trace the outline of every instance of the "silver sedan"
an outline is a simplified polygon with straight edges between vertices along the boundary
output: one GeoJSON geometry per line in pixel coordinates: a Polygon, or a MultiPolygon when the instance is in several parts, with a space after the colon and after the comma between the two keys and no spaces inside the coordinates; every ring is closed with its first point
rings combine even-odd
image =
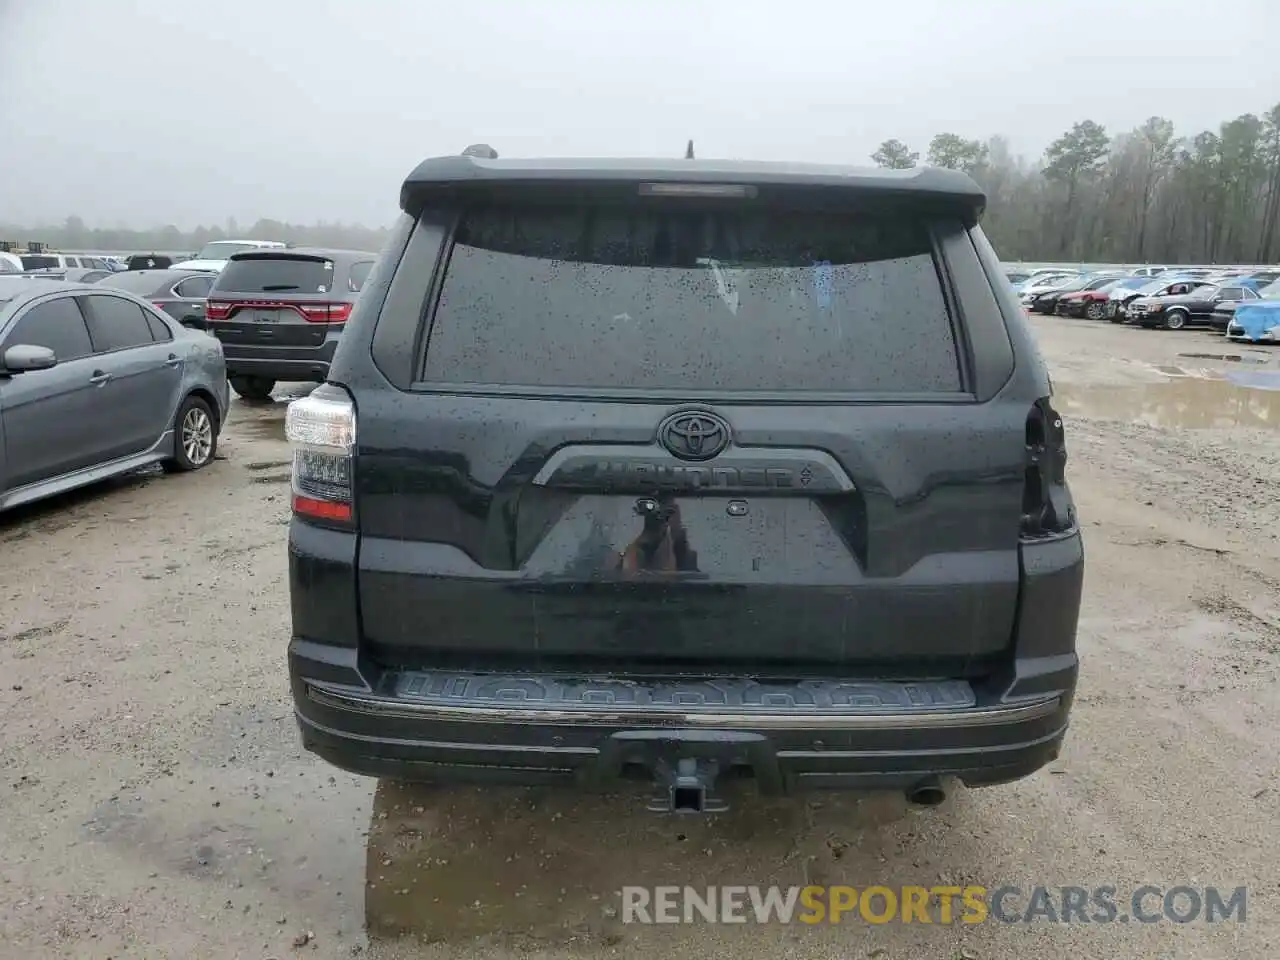
{"type": "Polygon", "coordinates": [[[156,463],[176,472],[200,469],[212,461],[229,405],[229,391],[220,344],[210,336],[187,329],[139,297],[100,286],[0,276],[0,511],[156,463]]]}

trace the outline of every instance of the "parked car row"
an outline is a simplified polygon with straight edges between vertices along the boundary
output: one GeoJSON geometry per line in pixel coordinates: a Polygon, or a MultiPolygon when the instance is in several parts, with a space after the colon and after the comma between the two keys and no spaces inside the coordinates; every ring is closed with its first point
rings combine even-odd
{"type": "Polygon", "coordinates": [[[106,272],[77,268],[0,276],[0,511],[158,462],[167,469],[196,470],[211,462],[228,409],[231,386],[248,401],[267,401],[277,380],[322,382],[353,306],[377,258],[375,253],[285,247],[250,247],[231,254],[221,272],[177,268],[106,272]]]}
{"type": "Polygon", "coordinates": [[[1039,283],[1048,277],[1056,275],[1077,276],[1088,275],[1092,276],[1101,275],[1144,277],[1152,279],[1178,276],[1223,279],[1236,278],[1256,289],[1280,279],[1280,268],[1240,267],[1172,266],[1149,265],[1133,268],[1114,266],[1100,266],[1085,268],[1057,265],[1030,269],[1013,266],[1005,268],[1005,276],[1015,288],[1031,283],[1039,283]]]}
{"type": "Polygon", "coordinates": [[[1181,284],[1163,293],[1138,297],[1126,306],[1125,321],[1146,328],[1160,328],[1176,330],[1191,326],[1209,326],[1218,307],[1258,298],[1260,294],[1238,283],[1224,282],[1220,283],[1181,284]]]}
{"type": "Polygon", "coordinates": [[[1245,274],[1227,272],[1216,274],[1198,270],[1181,273],[1164,272],[1153,278],[1147,276],[1102,274],[1067,277],[1059,273],[1028,277],[1021,288],[1021,302],[1028,312],[1132,324],[1145,328],[1176,330],[1191,327],[1208,327],[1233,339],[1259,343],[1280,342],[1280,282],[1274,278],[1280,274],[1269,270],[1245,274]],[[1273,278],[1269,284],[1261,284],[1269,275],[1273,278]]]}

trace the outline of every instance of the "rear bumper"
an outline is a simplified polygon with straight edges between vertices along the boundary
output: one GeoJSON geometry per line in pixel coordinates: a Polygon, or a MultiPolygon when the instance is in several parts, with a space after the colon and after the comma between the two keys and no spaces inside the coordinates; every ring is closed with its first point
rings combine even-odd
{"type": "Polygon", "coordinates": [[[1029,775],[1057,757],[1066,730],[1077,670],[1075,654],[1020,663],[1019,685],[1035,692],[993,699],[962,681],[913,683],[810,681],[764,684],[745,679],[620,681],[578,677],[437,672],[383,673],[360,663],[356,651],[295,639],[288,654],[296,713],[305,748],[340,768],[360,774],[430,782],[541,784],[602,788],[632,775],[647,778],[684,757],[714,761],[721,770],[750,776],[764,794],[819,788],[906,789],[932,777],[955,778],[972,787],[1004,783],[1029,775]]]}
{"type": "Polygon", "coordinates": [[[228,376],[242,375],[289,381],[323,381],[326,376],[339,340],[338,335],[330,335],[318,346],[264,346],[222,343],[228,376]]]}
{"type": "Polygon", "coordinates": [[[304,747],[344,770],[400,780],[601,786],[638,775],[644,777],[687,757],[714,761],[720,769],[750,773],[763,792],[782,793],[810,788],[907,789],[929,778],[957,778],[971,787],[1003,783],[1025,777],[1056,758],[1066,731],[1078,670],[1075,641],[1083,578],[1083,545],[1078,533],[1021,544],[1018,610],[1011,637],[1013,654],[981,681],[848,679],[756,680],[743,675],[673,676],[591,673],[587,663],[580,674],[503,670],[391,669],[378,664],[359,640],[355,536],[294,521],[289,537],[293,634],[288,660],[296,715],[304,747]]]}

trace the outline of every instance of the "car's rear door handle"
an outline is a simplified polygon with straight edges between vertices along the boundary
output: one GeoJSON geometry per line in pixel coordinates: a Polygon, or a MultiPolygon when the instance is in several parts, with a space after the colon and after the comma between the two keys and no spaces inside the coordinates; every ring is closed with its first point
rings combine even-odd
{"type": "Polygon", "coordinates": [[[183,363],[182,358],[172,354],[165,360],[165,365],[171,367],[178,367],[183,363]]]}
{"type": "Polygon", "coordinates": [[[111,375],[105,372],[99,370],[94,372],[89,379],[90,383],[97,386],[100,386],[106,383],[111,379],[111,375]]]}

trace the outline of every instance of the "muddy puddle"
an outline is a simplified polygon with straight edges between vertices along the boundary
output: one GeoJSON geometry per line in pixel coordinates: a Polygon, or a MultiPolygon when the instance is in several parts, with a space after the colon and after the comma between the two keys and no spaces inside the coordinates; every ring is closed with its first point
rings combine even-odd
{"type": "Polygon", "coordinates": [[[1058,410],[1069,416],[1115,419],[1161,427],[1198,428],[1204,429],[1238,427],[1280,429],[1280,371],[1234,370],[1210,370],[1173,366],[1162,366],[1155,368],[1170,378],[1166,381],[1136,385],[1058,385],[1054,391],[1058,410]]]}
{"type": "Polygon", "coordinates": [[[228,426],[229,431],[236,435],[256,439],[285,441],[284,404],[277,410],[272,410],[268,413],[262,414],[232,422],[228,426]]]}
{"type": "Polygon", "coordinates": [[[444,943],[495,937],[529,938],[549,944],[588,940],[615,942],[625,934],[619,913],[621,887],[631,885],[691,884],[696,887],[725,882],[784,884],[865,882],[866,876],[884,876],[886,855],[902,840],[896,832],[912,821],[904,800],[898,793],[826,797],[805,801],[761,799],[748,789],[733,793],[731,812],[707,817],[656,816],[644,808],[651,788],[642,785],[607,796],[529,789],[438,788],[382,780],[377,785],[368,837],[364,922],[371,943],[407,938],[444,943]]]}
{"type": "Polygon", "coordinates": [[[246,403],[238,398],[233,398],[232,412],[228,422],[228,430],[231,434],[254,439],[285,440],[284,425],[285,415],[290,402],[307,396],[314,388],[315,384],[290,384],[288,389],[279,390],[268,403],[246,403]]]}

